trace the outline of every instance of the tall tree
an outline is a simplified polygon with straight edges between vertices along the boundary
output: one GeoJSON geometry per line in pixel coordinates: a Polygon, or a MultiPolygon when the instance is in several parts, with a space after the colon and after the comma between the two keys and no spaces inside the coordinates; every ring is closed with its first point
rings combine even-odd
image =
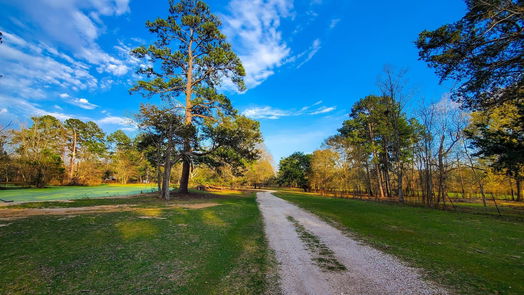
{"type": "Polygon", "coordinates": [[[236,114],[228,98],[224,95],[218,93],[217,88],[227,79],[231,81],[241,90],[245,89],[243,78],[245,72],[240,60],[231,49],[231,45],[226,42],[226,38],[220,31],[221,21],[212,14],[209,8],[203,1],[191,0],[183,0],[179,1],[169,0],[169,15],[166,19],[159,18],[154,21],[148,21],[146,25],[150,32],[157,36],[157,40],[152,44],[134,49],[132,53],[135,57],[146,60],[147,66],[141,67],[137,72],[149,79],[140,81],[131,89],[131,93],[136,91],[146,96],[159,95],[170,104],[173,110],[181,110],[186,128],[184,135],[185,139],[181,153],[183,163],[180,184],[180,192],[187,193],[192,162],[201,156],[206,156],[218,149],[217,143],[211,142],[215,137],[210,131],[216,130],[216,126],[229,119],[236,118],[236,114]],[[182,101],[178,100],[180,96],[184,97],[182,101]]]}
{"type": "MultiPolygon", "coordinates": [[[[80,180],[77,174],[78,170],[75,170],[80,161],[97,161],[106,153],[105,138],[105,133],[94,121],[84,122],[78,119],[71,118],[66,120],[64,123],[66,142],[66,148],[69,157],[68,178],[70,183],[83,184],[80,180]]],[[[88,171],[81,171],[84,179],[88,176],[87,178],[92,179],[90,176],[88,171]]],[[[90,180],[91,183],[96,181],[90,180]]],[[[89,167],[93,167],[93,165],[89,165],[89,167]]]]}
{"type": "Polygon", "coordinates": [[[425,31],[421,32],[416,44],[419,49],[420,58],[433,67],[442,80],[453,79],[459,82],[460,86],[453,94],[453,98],[468,108],[477,109],[483,109],[502,104],[506,101],[522,101],[524,90],[524,0],[466,0],[467,10],[466,15],[455,23],[445,25],[433,31],[425,31]]]}

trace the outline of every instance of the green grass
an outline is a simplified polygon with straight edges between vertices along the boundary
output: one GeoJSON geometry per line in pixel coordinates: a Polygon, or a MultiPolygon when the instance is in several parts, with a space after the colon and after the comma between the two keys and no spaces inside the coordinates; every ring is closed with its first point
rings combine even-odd
{"type": "Polygon", "coordinates": [[[279,192],[278,196],[294,203],[328,220],[334,221],[367,242],[376,247],[400,257],[412,264],[427,270],[428,277],[464,294],[524,294],[524,223],[518,219],[453,212],[366,201],[320,197],[297,193],[285,193],[279,192]]]}
{"type": "Polygon", "coordinates": [[[138,194],[144,192],[151,192],[156,190],[156,184],[128,184],[124,185],[118,184],[105,184],[107,185],[91,186],[56,186],[45,188],[30,188],[14,189],[0,190],[0,199],[19,202],[36,201],[62,200],[66,200],[86,198],[91,198],[138,194]]]}
{"type": "MultiPolygon", "coordinates": [[[[126,200],[150,211],[106,213],[70,216],[43,216],[0,222],[9,225],[0,227],[0,294],[261,294],[267,288],[265,274],[270,267],[261,217],[254,194],[240,196],[222,196],[207,200],[221,205],[202,209],[165,208],[165,203],[147,197],[126,200]],[[145,214],[163,219],[140,219],[145,214]]],[[[107,200],[78,200],[93,205],[107,204],[107,200]]]]}

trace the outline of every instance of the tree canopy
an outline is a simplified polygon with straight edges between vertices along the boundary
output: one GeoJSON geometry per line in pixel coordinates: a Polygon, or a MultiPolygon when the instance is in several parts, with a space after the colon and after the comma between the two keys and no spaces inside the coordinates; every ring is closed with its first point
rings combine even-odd
{"type": "Polygon", "coordinates": [[[419,49],[419,57],[433,67],[442,80],[451,79],[458,81],[460,85],[452,97],[466,107],[473,109],[483,109],[499,105],[507,101],[519,101],[522,105],[522,98],[524,94],[524,1],[518,0],[467,0],[467,14],[455,23],[445,25],[435,30],[421,32],[416,44],[419,49]]]}

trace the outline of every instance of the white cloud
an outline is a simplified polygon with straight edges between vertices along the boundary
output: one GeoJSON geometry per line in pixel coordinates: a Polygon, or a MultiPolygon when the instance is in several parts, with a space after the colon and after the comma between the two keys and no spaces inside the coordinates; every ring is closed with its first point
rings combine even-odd
{"type": "Polygon", "coordinates": [[[276,109],[269,106],[264,106],[266,107],[254,107],[246,109],[242,114],[250,118],[257,119],[278,119],[281,117],[287,116],[291,115],[291,113],[287,111],[276,109]]]}
{"type": "Polygon", "coordinates": [[[68,103],[87,110],[91,110],[97,108],[98,106],[89,102],[87,99],[83,98],[72,98],[72,99],[65,101],[68,103]]]}
{"type": "Polygon", "coordinates": [[[342,19],[336,18],[334,20],[333,18],[330,22],[329,27],[330,29],[334,29],[338,24],[341,20],[342,19]]]}
{"type": "Polygon", "coordinates": [[[310,114],[313,115],[322,114],[334,111],[337,108],[335,107],[322,107],[316,110],[311,112],[310,114]]]}
{"type": "Polygon", "coordinates": [[[10,115],[10,121],[17,121],[34,116],[38,116],[49,115],[53,116],[60,120],[65,120],[74,117],[84,120],[86,120],[86,118],[63,113],[59,112],[55,112],[47,111],[41,108],[38,104],[32,103],[20,98],[16,98],[4,95],[0,95],[0,105],[9,105],[10,109],[10,113],[4,113],[1,115],[10,115]]]}
{"type": "Polygon", "coordinates": [[[0,48],[0,67],[4,76],[0,81],[3,89],[6,93],[10,92],[22,97],[33,99],[46,98],[45,88],[50,86],[67,89],[72,88],[82,89],[96,87],[97,83],[97,79],[91,75],[82,63],[76,62],[71,58],[65,54],[61,54],[56,50],[47,45],[39,44],[35,45],[22,40],[19,36],[5,32],[5,41],[0,48]]]}
{"type": "Polygon", "coordinates": [[[16,1],[11,4],[19,9],[22,13],[17,17],[34,26],[21,26],[19,22],[12,22],[19,28],[20,36],[4,28],[0,28],[4,35],[4,43],[0,48],[0,68],[4,77],[0,81],[1,87],[5,93],[14,95],[29,99],[42,99],[48,97],[47,93],[51,88],[75,90],[92,89],[99,87],[106,88],[112,84],[101,82],[90,73],[94,70],[100,74],[115,76],[121,76],[127,74],[130,70],[131,60],[127,52],[117,51],[119,56],[114,56],[104,50],[98,45],[97,40],[107,29],[99,16],[117,16],[129,12],[129,0],[70,0],[66,1],[46,0],[37,1],[16,1]]]}
{"type": "Polygon", "coordinates": [[[328,113],[333,111],[337,108],[335,107],[317,106],[322,103],[322,101],[318,101],[312,105],[304,106],[297,110],[296,109],[286,110],[270,107],[272,106],[257,106],[248,108],[243,111],[242,114],[250,118],[255,119],[278,119],[282,117],[294,116],[309,115],[316,115],[328,113]]]}
{"type": "Polygon", "coordinates": [[[242,61],[246,71],[246,85],[251,88],[257,86],[273,74],[275,69],[283,64],[284,60],[289,56],[291,50],[283,39],[280,29],[281,19],[292,16],[293,0],[232,0],[229,5],[229,14],[224,16],[224,31],[232,43],[242,61]]]}
{"type": "Polygon", "coordinates": [[[0,114],[7,113],[8,113],[8,112],[7,108],[1,108],[0,110],[0,114]]]}
{"type": "Polygon", "coordinates": [[[99,120],[97,120],[97,123],[102,125],[103,124],[112,125],[125,126],[123,127],[131,128],[135,129],[136,126],[136,122],[129,118],[116,116],[107,116],[99,120]]]}
{"type": "Polygon", "coordinates": [[[302,67],[305,63],[309,62],[318,52],[321,48],[321,42],[319,39],[315,39],[313,42],[313,43],[307,52],[307,56],[304,61],[297,65],[297,69],[302,67]]]}

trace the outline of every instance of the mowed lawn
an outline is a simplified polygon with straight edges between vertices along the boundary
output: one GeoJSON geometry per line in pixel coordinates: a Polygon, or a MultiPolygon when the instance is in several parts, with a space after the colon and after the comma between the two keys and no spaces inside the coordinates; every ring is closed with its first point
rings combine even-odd
{"type": "Polygon", "coordinates": [[[427,270],[427,277],[437,282],[443,283],[459,293],[466,294],[524,294],[524,221],[514,217],[507,218],[466,213],[459,213],[398,205],[356,200],[328,198],[299,193],[279,192],[277,196],[294,203],[328,220],[332,220],[371,245],[402,258],[409,263],[427,270]]]}
{"type": "Polygon", "coordinates": [[[91,198],[115,196],[130,195],[151,192],[156,190],[156,184],[104,184],[106,185],[92,186],[54,186],[46,188],[20,188],[0,190],[0,199],[17,202],[38,201],[61,200],[66,200],[86,198],[91,198]]]}
{"type": "Polygon", "coordinates": [[[68,203],[55,202],[26,204],[17,208],[62,207],[125,205],[134,206],[132,211],[74,215],[38,216],[13,220],[0,220],[0,294],[261,294],[267,289],[265,274],[271,267],[263,231],[263,225],[254,194],[235,194],[166,202],[150,197],[141,197],[129,199],[103,199],[79,200],[68,203]],[[195,204],[205,203],[209,206],[201,209],[173,207],[174,204],[195,204]]]}

